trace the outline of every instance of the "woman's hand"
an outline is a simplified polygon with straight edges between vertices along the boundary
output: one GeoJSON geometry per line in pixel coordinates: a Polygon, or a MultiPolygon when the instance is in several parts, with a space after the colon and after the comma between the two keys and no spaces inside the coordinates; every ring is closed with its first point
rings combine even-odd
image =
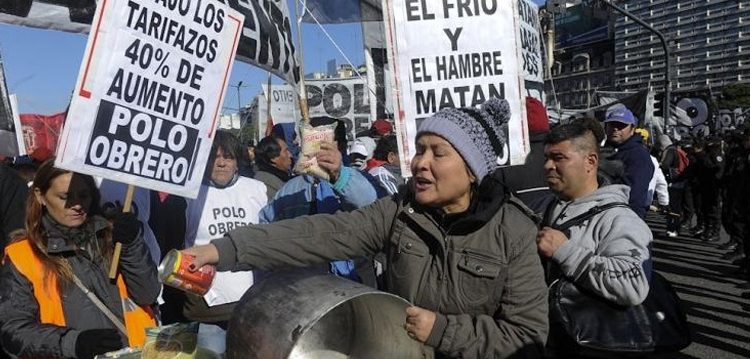
{"type": "Polygon", "coordinates": [[[125,245],[128,245],[134,242],[137,238],[142,229],[142,225],[135,214],[131,212],[117,212],[112,217],[112,237],[115,242],[119,242],[125,245]]]}
{"type": "Polygon", "coordinates": [[[406,309],[407,319],[406,317],[405,329],[410,337],[422,343],[426,343],[432,331],[432,329],[436,320],[436,313],[416,306],[412,306],[406,309]]]}
{"type": "Polygon", "coordinates": [[[218,250],[215,245],[208,243],[210,244],[195,246],[181,251],[183,254],[188,255],[193,257],[193,261],[189,268],[189,270],[193,272],[196,271],[204,265],[209,264],[217,264],[219,260],[219,255],[218,250]]]}

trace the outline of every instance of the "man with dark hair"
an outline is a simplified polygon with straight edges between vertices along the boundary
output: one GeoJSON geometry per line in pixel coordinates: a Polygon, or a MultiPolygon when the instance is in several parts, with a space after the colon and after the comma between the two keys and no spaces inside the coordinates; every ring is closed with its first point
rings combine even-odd
{"type": "Polygon", "coordinates": [[[258,169],[254,177],[265,184],[267,188],[267,194],[269,199],[273,198],[276,193],[290,178],[290,173],[292,166],[292,156],[285,141],[281,139],[269,136],[262,139],[255,148],[256,162],[258,169]]]}
{"type": "Polygon", "coordinates": [[[379,139],[373,154],[373,158],[367,161],[366,169],[368,173],[378,180],[381,186],[387,190],[390,195],[398,192],[398,187],[404,183],[401,173],[400,166],[400,158],[398,152],[397,140],[395,135],[388,135],[379,139]]]}
{"type": "MultiPolygon", "coordinates": [[[[307,174],[303,174],[292,178],[281,187],[261,212],[260,216],[261,222],[267,223],[307,215],[323,213],[334,213],[340,210],[351,211],[364,207],[374,202],[378,197],[377,190],[360,171],[347,166],[345,160],[347,142],[345,125],[342,121],[329,117],[315,117],[310,119],[310,124],[314,127],[326,125],[337,124],[334,132],[334,143],[322,142],[317,156],[317,162],[321,169],[329,175],[328,180],[307,174]]],[[[371,261],[365,260],[358,263],[356,272],[351,261],[341,261],[331,262],[329,269],[332,273],[375,286],[375,274],[371,261]]]]}
{"type": "Polygon", "coordinates": [[[617,184],[601,186],[597,177],[599,162],[599,147],[594,134],[599,123],[594,119],[579,120],[553,128],[545,142],[545,169],[547,185],[557,198],[548,205],[537,239],[539,254],[551,264],[548,281],[564,277],[609,301],[621,305],[637,305],[644,300],[649,290],[650,267],[647,262],[650,258],[648,247],[653,237],[647,224],[628,208],[629,186],[617,184]],[[586,221],[563,232],[554,228],[577,216],[595,213],[586,221]]]}
{"type": "Polygon", "coordinates": [[[646,204],[649,184],[655,169],[648,152],[643,145],[642,137],[634,132],[637,124],[637,120],[631,111],[624,107],[616,107],[609,110],[606,115],[605,124],[608,145],[616,151],[612,158],[623,162],[624,168],[624,177],[626,184],[630,187],[629,206],[643,219],[648,208],[646,204]]]}
{"type": "Polygon", "coordinates": [[[694,146],[695,160],[695,166],[693,170],[695,177],[696,188],[699,193],[699,199],[700,206],[696,205],[696,212],[698,213],[699,223],[704,224],[704,230],[702,234],[702,239],[706,241],[713,242],[718,240],[721,222],[721,204],[719,200],[721,180],[724,168],[724,157],[721,147],[721,141],[713,138],[706,141],[697,141],[694,146]]]}

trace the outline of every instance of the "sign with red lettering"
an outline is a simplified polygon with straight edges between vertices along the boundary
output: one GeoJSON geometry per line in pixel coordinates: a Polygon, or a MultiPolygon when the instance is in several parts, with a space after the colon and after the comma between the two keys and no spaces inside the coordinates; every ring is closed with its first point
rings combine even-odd
{"type": "Polygon", "coordinates": [[[144,0],[115,1],[101,0],[97,8],[74,94],[58,149],[57,166],[130,184],[189,197],[195,197],[200,186],[220,112],[244,19],[240,13],[217,0],[204,0],[185,2],[156,2],[144,0]]]}

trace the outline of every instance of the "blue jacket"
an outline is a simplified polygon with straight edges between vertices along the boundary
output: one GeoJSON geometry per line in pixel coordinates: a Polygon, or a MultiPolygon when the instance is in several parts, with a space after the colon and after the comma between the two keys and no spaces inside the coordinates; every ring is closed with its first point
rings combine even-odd
{"type": "MultiPolygon", "coordinates": [[[[260,212],[260,223],[268,223],[312,214],[325,213],[333,214],[339,210],[350,211],[364,207],[374,202],[378,197],[377,191],[366,177],[361,173],[348,167],[342,167],[339,177],[334,184],[309,175],[300,175],[291,179],[279,189],[272,200],[260,212]]],[[[331,273],[362,282],[361,279],[354,269],[354,264],[351,260],[331,262],[330,269],[331,273]]]]}
{"type": "Polygon", "coordinates": [[[301,175],[294,177],[284,184],[266,206],[260,212],[260,223],[268,223],[311,214],[311,204],[313,198],[320,197],[316,202],[317,209],[316,213],[333,213],[337,210],[350,211],[366,206],[374,202],[378,197],[376,190],[372,185],[360,172],[347,167],[342,167],[338,180],[333,184],[309,175],[301,175]],[[312,193],[312,188],[317,181],[319,187],[315,197],[312,193]],[[330,212],[331,207],[335,207],[332,212],[330,212]]]}
{"type": "Polygon", "coordinates": [[[648,192],[648,186],[655,169],[653,163],[651,162],[649,153],[642,143],[642,137],[636,134],[621,144],[615,147],[617,151],[613,157],[614,159],[622,161],[624,166],[626,184],[630,186],[629,206],[637,213],[639,217],[644,218],[648,207],[645,205],[648,192]]]}

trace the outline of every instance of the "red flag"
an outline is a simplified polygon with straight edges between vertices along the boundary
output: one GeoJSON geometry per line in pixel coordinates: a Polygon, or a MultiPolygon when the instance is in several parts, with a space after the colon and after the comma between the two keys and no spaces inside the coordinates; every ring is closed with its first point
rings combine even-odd
{"type": "Polygon", "coordinates": [[[53,115],[21,114],[20,119],[27,153],[36,160],[43,161],[55,154],[60,133],[67,113],[63,112],[53,115]]]}

